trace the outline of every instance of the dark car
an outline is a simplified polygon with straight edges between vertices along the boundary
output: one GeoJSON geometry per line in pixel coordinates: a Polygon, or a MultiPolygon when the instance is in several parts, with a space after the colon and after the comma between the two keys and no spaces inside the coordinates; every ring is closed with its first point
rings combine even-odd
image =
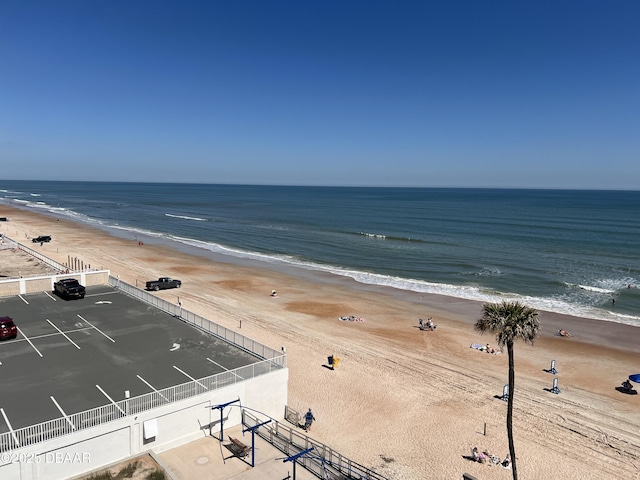
{"type": "Polygon", "coordinates": [[[84,286],[79,283],[75,278],[67,278],[58,281],[54,283],[54,288],[53,292],[57,295],[62,298],[71,299],[73,298],[78,299],[84,299],[86,290],[84,286]]]}
{"type": "Polygon", "coordinates": [[[0,317],[0,340],[12,339],[17,337],[17,328],[14,323],[11,317],[6,316],[4,317],[0,317]]]}
{"type": "Polygon", "coordinates": [[[44,236],[40,236],[33,238],[32,237],[32,242],[35,243],[47,243],[51,241],[51,236],[45,235],[44,236]]]}

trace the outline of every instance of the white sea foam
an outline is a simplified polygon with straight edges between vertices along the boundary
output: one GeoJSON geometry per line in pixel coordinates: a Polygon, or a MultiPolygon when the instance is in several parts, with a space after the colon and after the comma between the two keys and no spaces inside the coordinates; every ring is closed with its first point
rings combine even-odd
{"type": "Polygon", "coordinates": [[[363,232],[359,232],[360,235],[373,238],[381,239],[385,239],[386,237],[387,236],[382,234],[378,234],[363,232]]]}
{"type": "Polygon", "coordinates": [[[259,224],[261,225],[255,225],[255,228],[269,230],[283,231],[287,231],[291,230],[287,227],[282,225],[277,225],[267,224],[269,225],[263,224],[259,224]]]}
{"type": "MultiPolygon", "coordinates": [[[[505,300],[518,300],[540,310],[555,312],[575,316],[623,323],[640,326],[640,316],[621,314],[599,308],[597,299],[605,295],[610,295],[630,284],[638,283],[630,279],[592,279],[576,284],[566,284],[572,290],[566,295],[549,298],[503,293],[468,285],[453,285],[379,274],[305,261],[290,255],[278,255],[247,251],[214,243],[160,233],[145,229],[116,225],[92,218],[64,208],[54,207],[43,202],[31,202],[20,199],[7,199],[23,206],[45,210],[57,215],[66,216],[81,222],[137,235],[177,242],[216,253],[273,264],[291,266],[307,270],[323,272],[352,279],[363,284],[385,286],[406,291],[429,294],[437,294],[483,302],[491,302],[505,300]],[[576,302],[573,296],[579,293],[585,298],[592,297],[592,302],[576,302]]],[[[478,275],[483,276],[498,276],[503,273],[497,268],[485,268],[478,275]]],[[[197,221],[206,221],[202,218],[166,214],[167,216],[197,221]]],[[[376,238],[375,234],[365,234],[376,238]]]]}
{"type": "Polygon", "coordinates": [[[198,221],[207,221],[206,219],[198,217],[194,217],[179,215],[175,215],[167,213],[164,214],[164,215],[169,217],[182,219],[198,221]]]}
{"type": "Polygon", "coordinates": [[[593,292],[611,294],[615,293],[615,291],[613,290],[586,285],[578,285],[578,287],[584,290],[593,292]]]}
{"type": "Polygon", "coordinates": [[[640,316],[616,314],[599,308],[595,306],[581,305],[558,298],[548,298],[522,295],[492,291],[488,289],[481,289],[475,286],[465,286],[437,283],[378,274],[369,272],[348,269],[332,265],[325,265],[301,260],[295,257],[287,255],[274,255],[240,250],[213,243],[178,237],[166,237],[188,245],[231,256],[275,264],[286,265],[314,271],[318,271],[350,278],[362,284],[384,286],[418,293],[435,294],[484,302],[497,302],[505,300],[520,301],[536,309],[574,316],[629,324],[640,327],[640,316]]]}
{"type": "MultiPolygon", "coordinates": [[[[305,261],[290,255],[276,255],[244,250],[210,242],[160,233],[138,228],[116,226],[110,227],[154,238],[177,242],[190,246],[204,249],[213,253],[226,255],[278,265],[290,266],[307,270],[322,272],[349,278],[363,284],[383,286],[418,293],[435,294],[484,302],[497,302],[505,300],[520,301],[536,309],[574,316],[595,319],[640,326],[640,316],[617,314],[591,305],[572,302],[570,296],[566,298],[561,297],[551,298],[521,295],[507,292],[499,292],[475,286],[445,284],[391,276],[305,261]]],[[[489,269],[493,275],[498,274],[499,270],[489,269]]]]}
{"type": "Polygon", "coordinates": [[[122,226],[118,224],[113,225],[107,225],[108,228],[111,228],[116,230],[128,232],[139,235],[162,239],[163,238],[168,239],[175,238],[168,235],[140,228],[131,227],[127,226],[122,226]]]}
{"type": "Polygon", "coordinates": [[[293,257],[285,255],[264,254],[259,252],[251,252],[218,244],[189,238],[174,236],[166,236],[153,233],[150,236],[163,236],[170,240],[176,241],[187,245],[200,248],[205,249],[214,253],[219,253],[240,258],[256,260],[269,263],[273,263],[294,264],[293,257]]]}
{"type": "Polygon", "coordinates": [[[495,267],[483,267],[480,271],[476,272],[469,273],[465,273],[462,275],[481,277],[497,277],[503,274],[502,273],[502,272],[499,268],[495,267]]]}

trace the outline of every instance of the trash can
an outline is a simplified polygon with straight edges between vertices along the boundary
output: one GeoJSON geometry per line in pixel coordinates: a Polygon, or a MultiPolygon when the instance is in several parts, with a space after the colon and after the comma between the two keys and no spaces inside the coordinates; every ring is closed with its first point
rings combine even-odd
{"type": "Polygon", "coordinates": [[[329,356],[328,359],[328,365],[333,365],[334,359],[334,357],[333,356],[329,356]]]}
{"type": "Polygon", "coordinates": [[[337,367],[339,363],[339,358],[333,358],[332,369],[338,368],[337,367]]]}

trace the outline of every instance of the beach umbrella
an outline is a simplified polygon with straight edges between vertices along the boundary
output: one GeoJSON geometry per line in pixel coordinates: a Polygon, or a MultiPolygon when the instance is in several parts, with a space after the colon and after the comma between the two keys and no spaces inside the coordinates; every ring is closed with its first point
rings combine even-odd
{"type": "Polygon", "coordinates": [[[640,383],[640,374],[629,375],[629,380],[634,381],[632,382],[640,383]]]}

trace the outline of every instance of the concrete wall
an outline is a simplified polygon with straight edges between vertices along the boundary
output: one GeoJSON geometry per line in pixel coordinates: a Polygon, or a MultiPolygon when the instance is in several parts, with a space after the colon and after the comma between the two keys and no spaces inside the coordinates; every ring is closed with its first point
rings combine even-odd
{"type": "MultiPolygon", "coordinates": [[[[150,449],[156,454],[209,435],[212,431],[217,435],[220,429],[220,410],[210,407],[240,399],[241,404],[277,419],[281,418],[287,401],[288,369],[282,369],[271,373],[133,416],[129,416],[109,423],[10,452],[0,454],[0,480],[63,480],[125,459],[150,449]],[[145,422],[155,420],[157,424],[157,437],[147,440],[143,439],[145,422]]],[[[236,403],[223,409],[225,429],[240,424],[241,420],[240,404],[236,403]]]]}
{"type": "Polygon", "coordinates": [[[14,280],[0,280],[0,297],[13,296],[20,294],[21,290],[21,285],[18,280],[12,279],[14,280]]]}
{"type": "Polygon", "coordinates": [[[76,278],[83,286],[107,285],[109,277],[109,270],[103,270],[101,271],[89,271],[72,274],[68,274],[15,278],[0,280],[0,297],[5,296],[13,296],[23,294],[37,293],[45,291],[52,291],[54,282],[64,278],[76,278]]]}

